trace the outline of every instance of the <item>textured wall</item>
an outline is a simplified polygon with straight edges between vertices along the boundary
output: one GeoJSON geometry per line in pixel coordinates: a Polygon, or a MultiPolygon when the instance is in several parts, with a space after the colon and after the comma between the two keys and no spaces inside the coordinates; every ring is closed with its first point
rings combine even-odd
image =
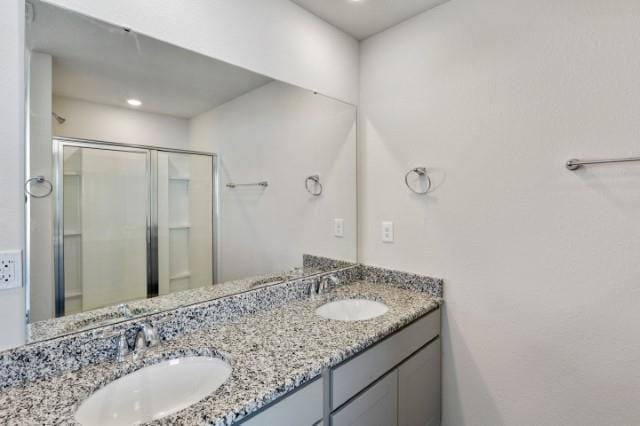
{"type": "Polygon", "coordinates": [[[640,283],[640,164],[593,167],[577,172],[567,172],[563,164],[568,158],[640,155],[640,2],[588,0],[454,0],[364,42],[361,55],[360,176],[361,261],[445,278],[446,314],[443,319],[444,347],[444,425],[626,425],[637,424],[640,414],[637,397],[640,393],[640,283]],[[431,168],[437,189],[427,197],[413,196],[403,185],[405,171],[420,164],[431,168]],[[380,221],[395,220],[396,244],[380,243],[380,221]]]}

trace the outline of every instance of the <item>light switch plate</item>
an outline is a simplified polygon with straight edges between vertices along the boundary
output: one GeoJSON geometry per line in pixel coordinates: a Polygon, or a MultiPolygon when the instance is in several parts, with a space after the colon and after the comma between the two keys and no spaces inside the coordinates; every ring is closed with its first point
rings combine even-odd
{"type": "Polygon", "coordinates": [[[0,290],[4,290],[22,287],[22,252],[18,250],[16,251],[4,251],[0,252],[0,290]]]}
{"type": "Polygon", "coordinates": [[[382,242],[389,243],[393,243],[394,239],[394,237],[393,222],[389,221],[383,221],[382,224],[382,242]]]}
{"type": "Polygon", "coordinates": [[[344,237],[344,219],[340,218],[335,218],[334,221],[334,236],[340,238],[344,237]]]}

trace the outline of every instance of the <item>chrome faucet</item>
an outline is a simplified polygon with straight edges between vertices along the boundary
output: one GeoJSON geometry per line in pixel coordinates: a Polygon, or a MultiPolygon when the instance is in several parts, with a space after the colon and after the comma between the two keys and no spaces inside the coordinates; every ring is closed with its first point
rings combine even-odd
{"type": "Polygon", "coordinates": [[[125,361],[131,357],[138,359],[144,355],[147,350],[160,345],[161,339],[156,329],[149,323],[143,323],[137,331],[135,337],[133,348],[131,348],[126,337],[126,332],[122,330],[114,334],[102,335],[101,338],[111,338],[116,337],[116,359],[119,363],[125,361]]]}
{"type": "Polygon", "coordinates": [[[333,287],[338,286],[339,282],[338,278],[334,275],[323,276],[320,280],[314,280],[311,284],[308,290],[308,294],[312,297],[323,294],[330,290],[333,287]]]}
{"type": "Polygon", "coordinates": [[[335,287],[339,284],[339,279],[334,275],[329,275],[324,277],[323,277],[320,283],[320,286],[319,293],[324,293],[330,290],[335,287]]]}

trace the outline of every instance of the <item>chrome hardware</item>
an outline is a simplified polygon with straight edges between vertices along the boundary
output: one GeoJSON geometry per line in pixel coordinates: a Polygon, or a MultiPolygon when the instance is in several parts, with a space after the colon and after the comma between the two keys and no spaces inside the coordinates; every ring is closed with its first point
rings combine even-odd
{"type": "Polygon", "coordinates": [[[334,275],[330,275],[322,278],[320,282],[320,286],[319,291],[320,293],[324,293],[336,287],[339,283],[339,282],[338,278],[334,275]]]}
{"type": "Polygon", "coordinates": [[[426,194],[430,191],[432,184],[430,177],[428,176],[426,167],[417,167],[408,171],[405,175],[405,185],[413,192],[417,194],[422,195],[426,194]],[[408,179],[412,172],[416,174],[420,177],[425,179],[427,186],[426,190],[422,191],[417,191],[409,184],[408,179]]]}
{"type": "Polygon", "coordinates": [[[130,349],[126,337],[125,330],[118,331],[109,333],[99,332],[96,339],[110,339],[117,338],[115,348],[116,358],[115,356],[117,362],[123,362],[128,358],[130,354],[130,349]]]}
{"type": "Polygon", "coordinates": [[[313,298],[316,294],[317,296],[319,285],[319,281],[315,280],[313,280],[310,284],[307,290],[307,294],[308,296],[313,298]]]}
{"type": "Polygon", "coordinates": [[[117,310],[118,314],[119,314],[125,318],[131,318],[132,315],[131,314],[129,306],[126,304],[120,304],[118,305],[117,306],[117,310]]]}
{"type": "Polygon", "coordinates": [[[53,187],[52,183],[43,176],[39,175],[34,177],[29,178],[25,183],[24,188],[26,194],[34,198],[45,198],[49,196],[53,191],[53,187]],[[34,181],[39,184],[48,184],[48,189],[46,193],[38,195],[31,192],[29,188],[29,184],[34,181]]]}
{"type": "Polygon", "coordinates": [[[117,340],[117,351],[116,358],[117,362],[122,362],[130,355],[130,351],[128,343],[124,332],[121,332],[117,340]]]}
{"type": "Polygon", "coordinates": [[[152,348],[160,344],[160,338],[158,333],[156,329],[152,325],[148,323],[144,323],[141,327],[137,334],[136,339],[136,350],[143,348],[152,348]],[[142,337],[143,339],[144,346],[138,348],[139,338],[142,337]]]}
{"type": "Polygon", "coordinates": [[[320,182],[320,178],[319,175],[314,175],[307,177],[305,180],[305,188],[311,195],[315,196],[319,196],[322,194],[323,190],[323,186],[320,182]],[[319,186],[319,189],[315,191],[309,188],[309,183],[310,181],[314,183],[317,189],[319,186]]]}
{"type": "Polygon", "coordinates": [[[584,160],[574,159],[568,160],[565,164],[566,168],[571,171],[575,171],[583,166],[589,165],[616,163],[631,162],[640,161],[640,157],[628,157],[626,158],[611,159],[589,160],[584,160]]]}
{"type": "Polygon", "coordinates": [[[107,333],[102,332],[97,335],[97,339],[108,339],[117,338],[115,347],[116,361],[121,362],[125,361],[131,357],[137,359],[143,356],[147,350],[160,345],[161,339],[155,327],[148,323],[143,323],[137,330],[135,337],[133,348],[129,346],[125,330],[115,332],[107,333]]]}
{"type": "Polygon", "coordinates": [[[268,185],[269,185],[267,181],[260,181],[262,182],[250,183],[241,183],[243,184],[237,183],[230,183],[226,184],[227,187],[232,188],[240,187],[245,186],[260,186],[264,188],[268,187],[268,185]]]}
{"type": "Polygon", "coordinates": [[[334,275],[328,275],[321,278],[317,280],[313,280],[308,289],[307,290],[308,296],[313,297],[323,294],[335,287],[339,284],[339,279],[334,275]]]}

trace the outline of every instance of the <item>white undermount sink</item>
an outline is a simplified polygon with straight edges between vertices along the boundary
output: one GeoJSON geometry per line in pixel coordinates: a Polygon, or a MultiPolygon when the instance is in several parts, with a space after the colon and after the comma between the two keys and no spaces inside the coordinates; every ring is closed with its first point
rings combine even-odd
{"type": "Polygon", "coordinates": [[[327,319],[347,321],[358,321],[371,319],[383,315],[388,311],[388,307],[383,303],[365,299],[342,299],[325,304],[316,309],[316,314],[327,319]]]}
{"type": "Polygon", "coordinates": [[[114,381],[94,393],[79,406],[74,419],[83,425],[134,425],[156,420],[177,412],[205,398],[221,386],[230,376],[232,369],[228,363],[221,359],[195,356],[169,360],[143,368],[114,381]]]}

